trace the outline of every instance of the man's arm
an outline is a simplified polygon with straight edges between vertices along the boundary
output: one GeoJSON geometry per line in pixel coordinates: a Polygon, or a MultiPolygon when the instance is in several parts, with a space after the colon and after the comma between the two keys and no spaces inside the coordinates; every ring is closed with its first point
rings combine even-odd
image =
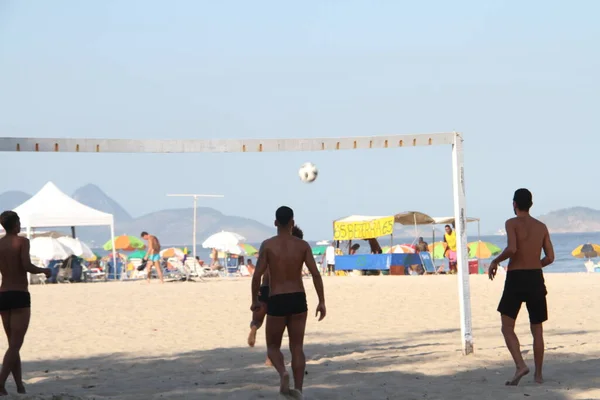
{"type": "Polygon", "coordinates": [[[47,270],[47,268],[40,268],[36,266],[31,263],[30,252],[30,240],[25,238],[21,245],[21,264],[25,271],[30,273],[37,274],[45,273],[47,270]]]}
{"type": "Polygon", "coordinates": [[[541,261],[542,268],[546,267],[554,262],[554,251],[552,242],[551,242],[549,233],[547,228],[546,226],[546,231],[543,242],[543,249],[545,256],[541,261]]]}
{"type": "Polygon", "coordinates": [[[305,242],[306,246],[305,259],[305,263],[308,269],[312,276],[314,286],[317,293],[319,299],[319,303],[324,304],[325,302],[323,281],[318,269],[313,255],[309,243],[305,242]]]}
{"type": "Polygon", "coordinates": [[[257,300],[259,295],[260,285],[261,281],[261,277],[265,274],[268,264],[268,255],[264,241],[261,245],[259,249],[259,253],[254,273],[252,277],[251,289],[252,299],[253,302],[257,300]]]}
{"type": "Polygon", "coordinates": [[[515,224],[513,220],[507,220],[505,224],[505,228],[507,236],[507,246],[500,255],[499,255],[491,262],[498,264],[510,258],[516,253],[517,249],[517,241],[515,224]]]}

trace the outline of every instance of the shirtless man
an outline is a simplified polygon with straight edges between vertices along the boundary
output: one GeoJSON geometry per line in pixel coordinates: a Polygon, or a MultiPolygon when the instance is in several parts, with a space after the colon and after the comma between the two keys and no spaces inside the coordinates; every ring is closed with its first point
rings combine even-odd
{"type": "MultiPolygon", "coordinates": [[[[250,332],[248,338],[248,344],[250,347],[254,347],[256,340],[256,335],[263,323],[267,312],[267,306],[269,295],[269,276],[268,271],[263,276],[262,285],[261,283],[258,299],[261,305],[260,308],[253,311],[252,320],[250,326],[250,332]]],[[[300,239],[303,239],[303,232],[296,224],[292,229],[292,235],[300,239]]],[[[267,355],[267,357],[265,364],[272,365],[267,355]]]]}
{"type": "Polygon", "coordinates": [[[286,395],[290,394],[289,377],[280,348],[284,331],[288,329],[289,345],[292,357],[292,366],[296,395],[301,396],[305,371],[305,359],[303,344],[307,315],[307,303],[302,277],[303,264],[306,264],[312,276],[314,285],[319,299],[316,314],[320,321],[326,316],[323,282],[315,262],[310,245],[305,241],[291,235],[294,224],[292,208],[281,206],[276,212],[277,235],[264,241],[260,247],[256,270],[252,279],[252,311],[259,309],[262,305],[258,299],[261,278],[268,269],[270,290],[267,309],[266,339],[269,358],[280,377],[280,393],[286,395]]]}
{"type": "Polygon", "coordinates": [[[8,341],[8,348],[5,354],[0,372],[0,395],[8,395],[5,386],[8,377],[12,372],[17,388],[17,392],[21,394],[26,393],[22,379],[22,371],[20,353],[28,327],[30,319],[30,295],[28,291],[28,278],[27,273],[39,274],[44,273],[48,279],[53,274],[49,268],[40,268],[33,265],[30,259],[30,244],[29,239],[17,236],[21,229],[19,216],[13,211],[5,211],[0,216],[0,223],[7,234],[0,240],[0,272],[2,276],[2,281],[0,287],[0,312],[4,328],[8,341]]]}
{"type": "Polygon", "coordinates": [[[518,385],[521,378],[529,373],[529,369],[523,359],[520,349],[520,344],[514,330],[515,322],[521,306],[525,302],[529,313],[530,327],[533,338],[535,373],[534,378],[537,383],[543,383],[542,368],[544,353],[543,324],[548,318],[546,298],[547,293],[542,269],[554,262],[554,251],[548,230],[545,224],[530,216],[529,211],[532,204],[532,193],[526,189],[519,189],[514,193],[513,206],[516,217],[506,221],[505,227],[507,234],[507,248],[497,257],[493,260],[489,267],[489,277],[492,281],[497,273],[498,264],[506,259],[510,259],[507,270],[504,291],[497,310],[501,313],[502,331],[508,349],[512,356],[516,366],[516,372],[514,376],[506,385],[518,385]],[[542,249],[545,256],[540,260],[542,249]]]}
{"type": "Polygon", "coordinates": [[[163,282],[163,275],[162,270],[160,264],[160,244],[158,240],[155,236],[151,235],[144,231],[140,235],[142,239],[146,240],[148,244],[148,249],[145,258],[147,261],[147,282],[150,283],[152,268],[153,264],[156,269],[159,278],[162,284],[163,282]]]}

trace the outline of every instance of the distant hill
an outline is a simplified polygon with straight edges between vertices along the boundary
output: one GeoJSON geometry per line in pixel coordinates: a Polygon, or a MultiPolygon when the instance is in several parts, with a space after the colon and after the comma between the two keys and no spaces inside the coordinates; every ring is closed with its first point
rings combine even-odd
{"type": "MultiPolygon", "coordinates": [[[[157,236],[162,244],[191,244],[192,240],[193,220],[193,208],[162,210],[134,218],[116,201],[108,196],[98,186],[89,184],[79,189],[72,195],[77,201],[96,209],[113,214],[115,218],[115,234],[139,235],[142,231],[146,231],[157,236]]],[[[250,242],[259,242],[274,233],[274,229],[254,220],[242,217],[225,215],[214,209],[200,206],[197,210],[197,244],[200,245],[208,236],[221,230],[233,231],[242,235],[250,242]]],[[[105,227],[77,227],[77,236],[99,247],[109,239],[109,230],[105,227]]]]}
{"type": "Polygon", "coordinates": [[[93,184],[88,184],[74,191],[72,197],[81,203],[98,210],[108,213],[113,214],[115,221],[122,222],[129,222],[134,218],[119,204],[114,200],[108,196],[97,186],[93,184]]]}
{"type": "Polygon", "coordinates": [[[21,191],[8,191],[0,194],[0,212],[7,210],[11,210],[17,207],[29,199],[31,195],[21,191]]]}
{"type": "Polygon", "coordinates": [[[538,217],[542,221],[547,225],[550,232],[557,233],[586,232],[596,232],[600,231],[600,210],[584,207],[572,207],[553,211],[538,217]]]}

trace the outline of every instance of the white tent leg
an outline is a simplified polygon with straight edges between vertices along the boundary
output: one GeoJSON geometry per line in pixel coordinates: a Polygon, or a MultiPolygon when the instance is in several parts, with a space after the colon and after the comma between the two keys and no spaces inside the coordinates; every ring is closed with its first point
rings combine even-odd
{"type": "MultiPolygon", "coordinates": [[[[27,226],[26,231],[27,239],[30,240],[31,240],[31,227],[29,226],[27,226]]],[[[27,278],[28,284],[31,284],[31,273],[28,272],[27,274],[27,278]]]]}
{"type": "MultiPolygon", "coordinates": [[[[114,222],[112,222],[110,226],[111,232],[112,253],[114,271],[115,275],[115,279],[116,281],[117,273],[117,269],[116,254],[115,243],[114,226],[114,222]]],[[[108,272],[107,270],[107,272],[105,276],[107,280],[108,278],[109,270],[108,272]]],[[[121,274],[122,278],[123,274],[121,274]]]]}
{"type": "Polygon", "coordinates": [[[462,348],[463,355],[467,355],[473,353],[474,349],[473,341],[471,311],[469,277],[467,239],[466,230],[466,211],[463,152],[463,138],[457,133],[455,133],[452,149],[453,183],[453,189],[455,221],[457,258],[458,286],[462,348]]]}

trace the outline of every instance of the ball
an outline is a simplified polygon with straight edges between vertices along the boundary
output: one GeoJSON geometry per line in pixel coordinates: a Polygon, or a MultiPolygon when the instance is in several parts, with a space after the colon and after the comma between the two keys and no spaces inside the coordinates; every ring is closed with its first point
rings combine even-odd
{"type": "Polygon", "coordinates": [[[318,175],[318,171],[317,167],[313,164],[309,162],[303,164],[300,168],[298,172],[301,180],[306,183],[310,183],[316,180],[316,179],[318,175]]]}

